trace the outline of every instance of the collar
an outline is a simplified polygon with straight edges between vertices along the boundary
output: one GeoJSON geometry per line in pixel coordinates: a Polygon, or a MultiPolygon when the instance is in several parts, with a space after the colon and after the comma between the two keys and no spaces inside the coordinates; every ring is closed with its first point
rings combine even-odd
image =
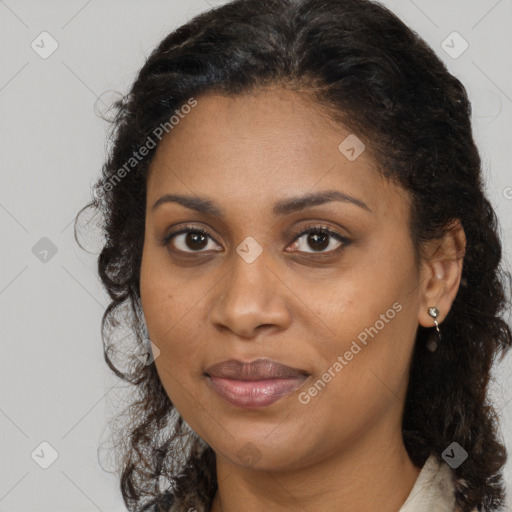
{"type": "Polygon", "coordinates": [[[434,454],[430,454],[419,474],[415,483],[407,499],[398,512],[430,512],[435,510],[437,512],[453,512],[457,511],[454,491],[455,487],[455,476],[452,469],[443,461],[439,460],[434,454]]]}

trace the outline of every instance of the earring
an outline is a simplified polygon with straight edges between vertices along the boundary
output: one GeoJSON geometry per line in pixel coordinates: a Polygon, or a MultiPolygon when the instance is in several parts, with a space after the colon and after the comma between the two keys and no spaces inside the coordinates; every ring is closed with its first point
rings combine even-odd
{"type": "Polygon", "coordinates": [[[436,331],[437,331],[435,336],[430,338],[427,344],[427,349],[432,352],[436,351],[438,346],[438,341],[441,341],[441,336],[439,326],[437,320],[439,313],[439,309],[436,307],[430,307],[428,311],[429,316],[431,316],[434,320],[436,331]]]}

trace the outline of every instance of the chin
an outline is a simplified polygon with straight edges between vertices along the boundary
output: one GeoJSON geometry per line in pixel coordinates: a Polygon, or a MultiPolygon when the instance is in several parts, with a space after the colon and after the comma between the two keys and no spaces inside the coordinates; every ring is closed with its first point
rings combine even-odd
{"type": "Polygon", "coordinates": [[[292,440],[287,444],[281,439],[273,442],[263,436],[257,437],[253,437],[245,436],[244,439],[237,439],[227,446],[219,446],[219,451],[212,446],[218,456],[221,456],[231,461],[231,463],[248,470],[252,469],[262,471],[280,471],[298,468],[298,463],[302,456],[297,450],[299,440],[292,440]]]}

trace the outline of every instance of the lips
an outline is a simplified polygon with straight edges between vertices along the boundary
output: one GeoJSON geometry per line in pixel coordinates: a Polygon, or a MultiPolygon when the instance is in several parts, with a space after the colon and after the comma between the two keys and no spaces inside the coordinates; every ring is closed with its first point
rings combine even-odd
{"type": "Polygon", "coordinates": [[[294,391],[308,378],[309,374],[303,370],[291,367],[269,359],[261,359],[251,362],[245,362],[232,359],[215,364],[207,368],[205,372],[210,385],[219,395],[232,404],[239,407],[252,408],[267,406],[273,403],[294,391]]]}
{"type": "Polygon", "coordinates": [[[221,362],[207,368],[205,373],[210,376],[241,380],[259,380],[279,378],[292,378],[308,374],[303,370],[291,367],[269,359],[258,359],[252,362],[244,362],[234,359],[221,362]]]}

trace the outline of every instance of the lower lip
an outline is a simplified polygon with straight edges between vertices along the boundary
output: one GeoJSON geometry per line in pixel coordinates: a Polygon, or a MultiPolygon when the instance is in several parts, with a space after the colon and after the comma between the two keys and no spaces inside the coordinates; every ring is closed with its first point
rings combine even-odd
{"type": "Polygon", "coordinates": [[[252,381],[244,380],[238,380],[208,376],[208,379],[213,389],[222,397],[235,406],[247,408],[255,408],[267,406],[274,403],[283,397],[288,395],[298,388],[306,380],[307,376],[289,378],[269,379],[252,381]]]}

